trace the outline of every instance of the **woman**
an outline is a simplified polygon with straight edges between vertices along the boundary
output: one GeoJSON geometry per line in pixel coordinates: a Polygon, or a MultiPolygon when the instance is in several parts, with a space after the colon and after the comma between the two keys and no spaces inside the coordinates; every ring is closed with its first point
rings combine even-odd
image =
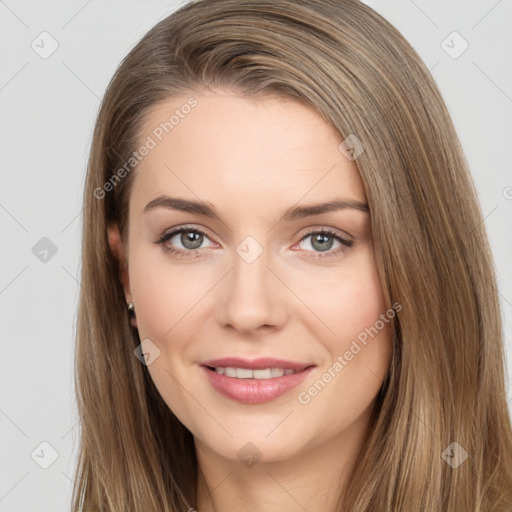
{"type": "Polygon", "coordinates": [[[76,386],[82,428],[73,510],[130,511],[298,510],[319,511],[512,511],[512,431],[506,403],[503,344],[497,287],[483,221],[467,165],[450,117],[432,77],[413,49],[393,27],[369,7],[354,0],[293,1],[201,0],[189,3],[150,30],[123,61],[107,89],[94,134],[84,194],[82,281],[77,333],[76,386]]]}

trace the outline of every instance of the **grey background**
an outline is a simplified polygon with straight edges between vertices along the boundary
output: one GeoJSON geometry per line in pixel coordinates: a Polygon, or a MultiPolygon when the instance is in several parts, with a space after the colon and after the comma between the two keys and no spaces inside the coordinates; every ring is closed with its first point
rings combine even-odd
{"type": "MultiPolygon", "coordinates": [[[[1,263],[0,268],[0,512],[68,511],[79,430],[74,400],[73,361],[79,266],[81,200],[86,161],[98,104],[114,71],[129,50],[151,26],[184,3],[157,1],[49,1],[0,0],[0,184],[1,263]],[[39,51],[51,49],[51,39],[39,35],[46,30],[58,44],[56,52],[44,59],[31,47],[33,40],[39,51]]],[[[453,118],[474,175],[496,263],[504,314],[509,377],[512,373],[512,229],[512,115],[512,0],[430,1],[390,0],[366,2],[394,24],[417,50],[435,77],[453,118]],[[463,40],[450,34],[456,30],[470,46],[457,59],[452,56],[463,48],[463,40]]]]}

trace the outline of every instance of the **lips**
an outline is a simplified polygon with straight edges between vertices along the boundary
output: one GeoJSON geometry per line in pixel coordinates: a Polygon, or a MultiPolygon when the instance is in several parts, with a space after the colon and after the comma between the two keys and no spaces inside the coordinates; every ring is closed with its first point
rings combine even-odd
{"type": "Polygon", "coordinates": [[[313,369],[315,365],[308,363],[296,362],[273,358],[260,358],[252,360],[248,360],[237,358],[224,358],[207,361],[201,364],[202,369],[208,380],[214,389],[223,396],[235,401],[248,404],[259,404],[271,401],[287,393],[302,382],[313,369]],[[271,369],[272,378],[264,378],[270,374],[264,371],[271,369]]]}

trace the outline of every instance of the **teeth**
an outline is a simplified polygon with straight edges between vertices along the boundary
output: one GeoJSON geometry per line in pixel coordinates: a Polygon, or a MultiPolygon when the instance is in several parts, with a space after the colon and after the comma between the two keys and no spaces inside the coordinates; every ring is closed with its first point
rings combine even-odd
{"type": "Polygon", "coordinates": [[[236,377],[240,379],[241,378],[243,379],[252,378],[253,374],[252,370],[248,369],[236,368],[236,377]]]}
{"type": "Polygon", "coordinates": [[[241,379],[268,379],[285,375],[290,375],[296,372],[292,369],[271,368],[250,370],[252,369],[229,367],[216,367],[215,371],[220,374],[241,379]]]}
{"type": "MultiPolygon", "coordinates": [[[[228,367],[224,368],[224,375],[228,376],[229,377],[236,377],[237,375],[237,373],[236,368],[231,367],[228,367]]],[[[217,372],[217,367],[216,370],[217,372]]]]}
{"type": "Polygon", "coordinates": [[[253,378],[258,379],[266,379],[271,378],[273,377],[271,369],[260,369],[256,370],[252,370],[253,378]]]}

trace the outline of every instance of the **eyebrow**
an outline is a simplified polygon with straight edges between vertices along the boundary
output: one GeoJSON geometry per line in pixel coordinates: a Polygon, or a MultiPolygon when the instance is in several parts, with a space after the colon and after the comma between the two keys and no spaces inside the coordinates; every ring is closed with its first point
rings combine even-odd
{"type": "MultiPolygon", "coordinates": [[[[349,199],[333,199],[331,201],[319,204],[305,205],[301,205],[289,208],[283,213],[278,222],[286,222],[303,218],[346,209],[352,209],[366,213],[369,213],[369,208],[367,204],[360,201],[349,199]]],[[[164,207],[170,209],[201,215],[209,218],[216,219],[220,218],[213,207],[206,202],[196,201],[166,196],[159,196],[147,204],[142,213],[146,213],[158,207],[164,207]]]]}

